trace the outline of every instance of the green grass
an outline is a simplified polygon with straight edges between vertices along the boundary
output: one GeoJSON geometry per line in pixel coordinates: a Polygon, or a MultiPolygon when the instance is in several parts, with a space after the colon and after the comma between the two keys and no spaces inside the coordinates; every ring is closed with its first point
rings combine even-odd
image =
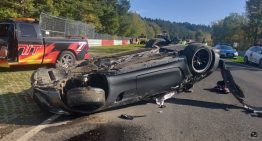
{"type": "Polygon", "coordinates": [[[90,47],[89,54],[90,52],[91,57],[96,56],[103,56],[117,53],[129,51],[134,50],[136,50],[141,48],[145,45],[124,45],[122,46],[104,46],[94,47],[90,47]]]}
{"type": "Polygon", "coordinates": [[[242,56],[238,56],[237,58],[227,59],[229,60],[236,63],[244,63],[244,57],[242,56]]]}
{"type": "MultiPolygon", "coordinates": [[[[0,72],[0,90],[6,89],[4,90],[9,90],[13,91],[18,92],[20,91],[14,91],[16,90],[16,88],[21,89],[29,89],[30,87],[30,77],[33,71],[19,71],[15,72],[0,72]]],[[[7,93],[7,92],[8,91],[4,92],[7,93]]]]}

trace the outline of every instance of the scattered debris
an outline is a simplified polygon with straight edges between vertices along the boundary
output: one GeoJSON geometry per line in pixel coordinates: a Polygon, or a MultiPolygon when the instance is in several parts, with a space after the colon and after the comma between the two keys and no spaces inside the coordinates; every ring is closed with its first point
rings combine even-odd
{"type": "Polygon", "coordinates": [[[163,111],[158,111],[158,113],[163,113],[163,111]]]}
{"type": "Polygon", "coordinates": [[[253,138],[257,138],[258,137],[258,133],[256,132],[251,132],[251,137],[253,138]]]}
{"type": "Polygon", "coordinates": [[[125,114],[123,114],[119,116],[119,118],[127,120],[133,120],[134,118],[141,117],[147,117],[145,115],[139,116],[133,116],[125,114]]]}
{"type": "Polygon", "coordinates": [[[160,105],[159,108],[165,108],[167,106],[165,105],[160,105]]]}
{"type": "Polygon", "coordinates": [[[230,92],[226,85],[224,81],[218,81],[216,85],[213,89],[215,89],[213,90],[222,94],[229,94],[230,92]]]}
{"type": "Polygon", "coordinates": [[[165,108],[166,106],[164,104],[165,100],[172,98],[176,93],[175,91],[168,93],[160,96],[155,99],[156,100],[156,104],[159,105],[159,108],[165,108]]]}
{"type": "Polygon", "coordinates": [[[130,115],[122,114],[120,117],[121,119],[132,120],[134,119],[134,117],[130,115]]]}

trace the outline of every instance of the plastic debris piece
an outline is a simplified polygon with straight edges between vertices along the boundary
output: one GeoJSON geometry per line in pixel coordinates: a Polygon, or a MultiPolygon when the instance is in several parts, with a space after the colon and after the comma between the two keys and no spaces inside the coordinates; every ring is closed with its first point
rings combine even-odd
{"type": "Polygon", "coordinates": [[[163,113],[163,111],[158,111],[158,113],[163,113]]]}
{"type": "Polygon", "coordinates": [[[160,105],[159,108],[165,108],[167,106],[163,105],[160,105]]]}
{"type": "Polygon", "coordinates": [[[164,95],[160,96],[155,99],[156,100],[156,104],[159,105],[160,108],[164,108],[165,107],[164,104],[165,100],[172,98],[176,93],[175,91],[168,93],[164,95]]]}
{"type": "Polygon", "coordinates": [[[124,114],[123,113],[120,117],[121,119],[132,120],[134,119],[134,117],[130,115],[124,114]]]}
{"type": "Polygon", "coordinates": [[[119,118],[127,120],[133,120],[135,118],[142,117],[146,117],[146,115],[137,116],[133,116],[125,114],[123,114],[119,116],[119,118]]]}
{"type": "Polygon", "coordinates": [[[254,138],[258,137],[258,133],[256,132],[251,132],[251,137],[254,138]]]}

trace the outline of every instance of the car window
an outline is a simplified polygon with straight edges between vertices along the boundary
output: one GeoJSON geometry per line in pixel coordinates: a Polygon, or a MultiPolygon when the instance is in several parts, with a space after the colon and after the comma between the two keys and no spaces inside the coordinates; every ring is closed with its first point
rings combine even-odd
{"type": "Polygon", "coordinates": [[[223,45],[219,47],[222,49],[233,50],[233,48],[229,46],[223,45]]]}
{"type": "Polygon", "coordinates": [[[253,52],[257,51],[256,50],[256,47],[251,47],[249,50],[253,52]]]}
{"type": "Polygon", "coordinates": [[[261,47],[257,47],[256,50],[257,53],[261,54],[262,52],[262,48],[261,47]]]}
{"type": "Polygon", "coordinates": [[[7,37],[8,35],[8,31],[10,24],[0,24],[0,37],[7,37]]]}
{"type": "Polygon", "coordinates": [[[36,38],[37,36],[36,30],[35,29],[33,25],[27,24],[19,24],[20,29],[21,33],[21,37],[27,37],[36,38]]]}

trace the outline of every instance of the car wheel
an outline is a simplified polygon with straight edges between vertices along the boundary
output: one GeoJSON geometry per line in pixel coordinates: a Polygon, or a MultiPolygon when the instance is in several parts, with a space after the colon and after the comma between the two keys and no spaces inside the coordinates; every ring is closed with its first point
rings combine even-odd
{"type": "Polygon", "coordinates": [[[64,51],[59,55],[58,59],[57,59],[60,66],[66,68],[74,66],[76,62],[76,58],[74,54],[72,52],[68,51],[64,51]]]}
{"type": "Polygon", "coordinates": [[[211,49],[200,44],[190,44],[185,48],[183,52],[187,59],[189,68],[192,74],[200,74],[205,72],[210,68],[212,60],[212,54],[211,49]]]}
{"type": "Polygon", "coordinates": [[[246,55],[244,58],[244,62],[245,64],[249,64],[248,57],[246,55]]]}
{"type": "Polygon", "coordinates": [[[88,110],[94,110],[99,108],[105,105],[105,92],[104,90],[99,88],[85,87],[77,87],[79,88],[74,88],[68,91],[66,97],[67,102],[68,106],[72,107],[73,108],[83,109],[88,110]]]}
{"type": "Polygon", "coordinates": [[[210,67],[208,70],[209,71],[213,72],[217,69],[219,65],[220,55],[219,54],[214,51],[216,50],[211,50],[212,54],[212,59],[210,67]]]}

